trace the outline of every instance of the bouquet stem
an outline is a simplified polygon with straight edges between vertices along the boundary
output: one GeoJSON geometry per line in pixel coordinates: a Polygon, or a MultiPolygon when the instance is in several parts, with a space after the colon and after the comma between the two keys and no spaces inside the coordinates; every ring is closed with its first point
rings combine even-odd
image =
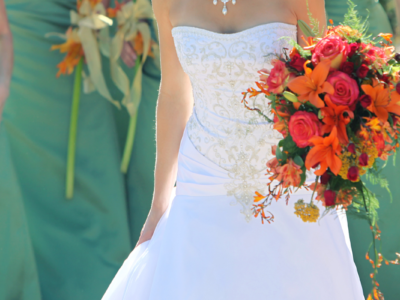
{"type": "MultiPolygon", "coordinates": [[[[138,109],[137,109],[135,113],[136,114],[130,116],[130,120],[128,130],[123,156],[121,164],[121,172],[125,174],[127,173],[130,162],[130,161],[132,154],[136,130],[137,121],[138,109]]],[[[139,67],[141,67],[141,57],[139,54],[136,60],[134,71],[135,77],[139,67]]]]}
{"type": "Polygon", "coordinates": [[[74,188],[75,159],[76,151],[76,141],[78,120],[79,108],[81,88],[82,75],[83,61],[82,57],[76,68],[75,74],[72,103],[71,113],[69,134],[68,149],[67,164],[66,171],[66,198],[69,199],[73,198],[74,188]]]}

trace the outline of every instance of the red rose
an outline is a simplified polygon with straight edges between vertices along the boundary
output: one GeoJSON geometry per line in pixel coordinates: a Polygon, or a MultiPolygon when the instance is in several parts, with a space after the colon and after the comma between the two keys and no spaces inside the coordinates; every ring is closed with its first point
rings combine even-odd
{"type": "Polygon", "coordinates": [[[327,206],[331,206],[335,205],[336,193],[336,192],[331,190],[327,190],[324,192],[325,204],[327,206]]]}
{"type": "Polygon", "coordinates": [[[322,185],[323,183],[324,185],[328,184],[329,180],[330,180],[331,176],[328,172],[326,172],[321,176],[320,180],[322,185]]]}
{"type": "Polygon", "coordinates": [[[345,61],[346,62],[343,62],[340,68],[341,71],[349,75],[351,75],[353,73],[354,69],[354,64],[353,62],[349,62],[345,61]]]}
{"type": "Polygon", "coordinates": [[[327,59],[331,60],[331,67],[337,69],[339,68],[342,63],[347,60],[348,51],[347,42],[342,40],[342,38],[336,35],[329,35],[318,42],[313,50],[312,59],[311,59],[313,64],[316,65],[320,62],[327,59]]]}
{"type": "Polygon", "coordinates": [[[348,145],[348,151],[353,154],[357,153],[356,152],[355,145],[356,144],[352,143],[348,145]]]}
{"type": "Polygon", "coordinates": [[[278,94],[283,92],[285,86],[285,82],[289,75],[289,73],[285,65],[285,63],[277,59],[273,59],[271,63],[272,63],[273,67],[271,71],[270,72],[264,69],[258,72],[261,74],[260,79],[262,81],[267,84],[267,90],[271,93],[278,94]]]}
{"type": "Polygon", "coordinates": [[[400,94],[400,82],[396,84],[396,92],[400,94]]]}
{"type": "Polygon", "coordinates": [[[366,77],[369,71],[369,69],[367,65],[365,64],[363,64],[358,68],[357,73],[356,71],[358,77],[362,79],[366,77]]]}
{"type": "Polygon", "coordinates": [[[388,84],[389,84],[390,79],[388,75],[387,74],[383,74],[380,76],[380,80],[388,84]]]}
{"type": "Polygon", "coordinates": [[[296,111],[291,117],[289,123],[289,131],[292,138],[298,147],[304,148],[310,145],[309,139],[315,136],[321,136],[321,123],[316,115],[313,113],[301,111],[296,111]]]}
{"type": "Polygon", "coordinates": [[[349,51],[348,56],[350,57],[354,55],[355,53],[359,48],[359,44],[357,43],[353,43],[348,46],[349,47],[349,51]]]}
{"type": "Polygon", "coordinates": [[[371,105],[372,101],[372,100],[371,96],[365,94],[365,95],[360,96],[359,101],[361,103],[362,107],[366,108],[371,105]]]}
{"type": "Polygon", "coordinates": [[[334,94],[330,96],[331,101],[336,105],[340,105],[347,106],[353,109],[355,108],[354,106],[358,98],[359,94],[359,88],[357,82],[344,72],[336,71],[328,76],[327,80],[334,88],[334,94]]]}
{"type": "Polygon", "coordinates": [[[355,166],[353,166],[349,168],[347,176],[350,181],[354,182],[358,180],[359,178],[359,171],[357,167],[355,166]]]}
{"type": "Polygon", "coordinates": [[[362,166],[367,166],[368,164],[368,162],[369,158],[367,153],[362,153],[359,158],[359,164],[362,166]]]}
{"type": "Polygon", "coordinates": [[[294,54],[290,62],[289,63],[290,66],[300,72],[304,70],[304,64],[306,61],[307,60],[303,58],[297,53],[295,54],[294,54]]]}

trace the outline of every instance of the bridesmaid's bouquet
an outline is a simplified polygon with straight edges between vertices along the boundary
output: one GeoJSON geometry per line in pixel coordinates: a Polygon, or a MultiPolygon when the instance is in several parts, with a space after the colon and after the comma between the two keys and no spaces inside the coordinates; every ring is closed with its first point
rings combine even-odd
{"type": "Polygon", "coordinates": [[[305,222],[316,222],[320,217],[320,211],[313,201],[321,201],[325,209],[322,216],[337,208],[342,208],[368,219],[373,235],[373,247],[374,261],[367,256],[375,271],[371,274],[373,289],[368,299],[383,299],[376,277],[377,269],[384,263],[400,264],[400,253],[397,253],[397,259],[389,261],[378,252],[376,243],[380,238],[380,231],[377,222],[378,199],[366,186],[361,176],[364,175],[374,183],[379,183],[389,191],[387,182],[380,174],[380,170],[389,156],[394,154],[399,146],[400,130],[400,54],[395,54],[391,39],[392,34],[380,34],[376,37],[372,38],[366,34],[367,22],[360,19],[355,9],[355,5],[350,2],[350,7],[343,23],[338,26],[329,26],[324,34],[319,31],[318,22],[310,16],[311,27],[302,21],[298,21],[307,46],[302,47],[294,41],[289,41],[294,49],[285,49],[284,54],[272,60],[273,69],[269,70],[260,70],[260,80],[256,82],[258,90],[252,88],[244,93],[243,102],[246,108],[257,111],[272,123],[275,129],[283,135],[278,145],[273,147],[272,152],[274,156],[267,164],[270,179],[268,196],[256,192],[253,209],[255,217],[260,216],[262,221],[273,222],[273,215],[265,210],[273,199],[279,200],[284,194],[288,202],[291,193],[300,188],[314,191],[308,203],[301,199],[295,203],[295,214],[305,222]],[[249,106],[248,97],[254,97],[263,93],[270,101],[271,114],[272,118],[265,115],[258,108],[249,106]],[[306,170],[315,172],[316,180],[311,185],[306,183],[306,170]]]}

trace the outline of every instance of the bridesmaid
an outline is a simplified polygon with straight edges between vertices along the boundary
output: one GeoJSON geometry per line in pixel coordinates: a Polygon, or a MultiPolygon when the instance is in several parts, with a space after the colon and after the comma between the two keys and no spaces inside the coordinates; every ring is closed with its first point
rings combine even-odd
{"type": "MultiPolygon", "coordinates": [[[[30,292],[30,299],[90,300],[100,299],[114,275],[135,244],[151,200],[154,153],[153,146],[154,137],[153,128],[145,129],[147,122],[153,123],[159,75],[149,59],[144,74],[144,94],[139,113],[137,140],[135,146],[130,173],[125,177],[120,171],[122,144],[126,134],[119,132],[124,128],[116,118],[115,108],[98,94],[82,95],[79,115],[74,199],[65,200],[65,167],[73,82],[73,76],[55,77],[57,64],[62,60],[63,55],[49,50],[51,45],[59,42],[44,37],[47,32],[65,33],[70,23],[68,11],[76,9],[76,0],[6,0],[6,8],[14,40],[15,62],[9,98],[4,109],[0,137],[0,173],[0,187],[1,201],[7,201],[7,206],[0,211],[7,213],[8,218],[1,218],[0,230],[5,231],[12,226],[18,240],[0,256],[1,262],[12,253],[20,265],[11,261],[9,266],[22,273],[16,278],[5,278],[14,284],[11,289],[21,289],[21,280],[25,277],[32,281],[22,290],[30,292]],[[25,207],[37,268],[38,280],[30,246],[21,200],[25,207]],[[9,140],[10,151],[2,149],[8,145],[3,140],[9,140]],[[38,279],[42,289],[40,298],[38,279]],[[4,199],[3,195],[9,195],[8,199],[4,199]]],[[[106,78],[112,93],[116,99],[120,96],[112,84],[110,78],[106,78]]],[[[6,281],[0,280],[0,292],[5,288],[6,281]]],[[[3,298],[0,293],[0,299],[25,299],[19,296],[3,298]]],[[[104,58],[103,64],[107,70],[108,63],[104,58]]]]}
{"type": "MultiPolygon", "coordinates": [[[[381,207],[378,212],[381,219],[379,223],[382,231],[382,240],[384,255],[390,258],[394,258],[396,252],[400,252],[400,239],[399,230],[400,222],[398,216],[398,212],[400,209],[400,187],[398,183],[400,175],[400,155],[397,155],[395,166],[393,164],[393,157],[390,158],[382,174],[389,180],[389,186],[393,196],[393,202],[391,204],[388,192],[376,185],[370,184],[368,180],[365,180],[368,186],[381,200],[381,207]]],[[[365,260],[365,254],[371,241],[371,233],[368,225],[366,221],[348,217],[350,235],[353,251],[354,259],[364,287],[364,294],[367,295],[370,291],[370,278],[371,266],[369,262],[365,260]]],[[[371,0],[351,0],[357,5],[357,9],[359,13],[363,18],[367,17],[369,12],[369,32],[374,35],[381,33],[391,33],[393,32],[387,15],[379,1],[371,0]]],[[[391,265],[392,266],[383,266],[379,271],[379,275],[378,280],[381,284],[382,290],[386,299],[397,299],[400,294],[400,287],[397,282],[400,277],[400,267],[391,265]]],[[[348,8],[347,0],[325,0],[328,19],[332,19],[337,26],[342,20],[348,8]]]]}
{"type": "MultiPolygon", "coordinates": [[[[0,299],[40,300],[41,296],[37,270],[23,204],[21,192],[17,183],[15,169],[10,158],[11,156],[8,138],[5,134],[5,129],[2,123],[0,123],[0,238],[0,299]]],[[[9,93],[9,87],[12,68],[13,55],[12,38],[5,11],[4,0],[0,0],[0,121],[4,104],[9,93]]]]}

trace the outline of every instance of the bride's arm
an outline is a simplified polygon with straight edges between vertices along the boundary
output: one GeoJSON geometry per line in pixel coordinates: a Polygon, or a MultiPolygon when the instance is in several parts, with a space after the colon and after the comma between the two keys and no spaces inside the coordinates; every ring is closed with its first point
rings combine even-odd
{"type": "MultiPolygon", "coordinates": [[[[319,20],[319,29],[321,30],[326,27],[327,22],[326,18],[325,5],[325,0],[289,0],[292,2],[292,6],[294,10],[293,12],[296,16],[297,20],[302,20],[311,25],[308,14],[307,3],[308,2],[309,9],[311,13],[313,18],[319,20]]],[[[306,45],[303,39],[301,38],[303,34],[298,27],[298,43],[302,46],[306,45]]]]}
{"type": "Polygon", "coordinates": [[[153,9],[158,23],[161,55],[161,81],[156,114],[156,141],[157,145],[155,175],[155,185],[152,206],[138,243],[138,245],[150,239],[159,220],[167,208],[176,179],[178,151],[185,126],[191,114],[193,105],[191,85],[188,76],[183,70],[178,59],[171,33],[172,26],[169,19],[169,1],[165,0],[153,0],[153,9]]]}

